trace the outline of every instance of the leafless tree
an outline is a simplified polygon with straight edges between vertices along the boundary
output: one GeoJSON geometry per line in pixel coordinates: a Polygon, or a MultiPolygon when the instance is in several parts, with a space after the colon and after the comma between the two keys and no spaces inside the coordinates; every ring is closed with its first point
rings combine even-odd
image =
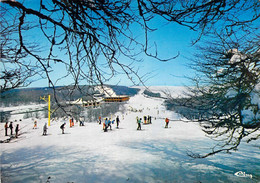
{"type": "Polygon", "coordinates": [[[38,77],[47,79],[50,87],[54,88],[58,81],[64,79],[71,81],[71,85],[77,88],[80,83],[100,84],[104,84],[114,76],[123,73],[135,84],[139,84],[144,78],[138,74],[138,68],[134,67],[133,62],[142,60],[143,53],[161,61],[166,61],[174,58],[180,54],[176,51],[172,58],[163,58],[156,52],[156,44],[150,43],[148,36],[150,32],[154,31],[159,27],[153,27],[156,18],[172,23],[176,23],[198,32],[199,36],[195,42],[200,39],[202,35],[208,34],[214,26],[220,27],[221,30],[225,30],[226,34],[232,34],[235,29],[242,29],[247,30],[251,29],[251,23],[259,19],[259,1],[233,0],[228,1],[212,0],[185,1],[173,0],[162,1],[152,0],[128,0],[118,1],[96,0],[49,0],[45,1],[41,0],[34,4],[12,0],[1,0],[2,11],[8,11],[1,17],[1,23],[8,22],[7,26],[11,29],[1,30],[10,33],[12,42],[8,36],[1,40],[1,57],[4,70],[1,77],[4,81],[4,86],[8,81],[12,85],[8,87],[3,86],[1,91],[5,91],[5,89],[18,87],[25,83],[37,73],[38,77]],[[35,41],[41,41],[41,45],[44,45],[42,50],[35,49],[32,40],[36,37],[41,37],[35,41]],[[144,34],[144,38],[138,38],[133,29],[142,30],[144,34]],[[3,59],[10,53],[4,53],[3,50],[8,50],[11,45],[12,56],[7,59],[3,59]],[[64,71],[61,76],[54,67],[58,67],[64,71]],[[8,39],[10,46],[4,43],[8,39]],[[10,78],[17,78],[16,81],[12,79],[12,84],[10,78]],[[15,18],[18,13],[19,18],[15,18]],[[15,28],[15,32],[10,28],[15,28]],[[8,23],[15,21],[13,24],[8,23]],[[30,19],[30,24],[27,23],[30,19]]]}
{"type": "MultiPolygon", "coordinates": [[[[8,10],[1,6],[0,12],[1,16],[0,27],[1,27],[0,31],[1,41],[0,39],[1,73],[0,77],[1,83],[1,93],[8,90],[24,86],[28,86],[32,81],[32,77],[36,75],[39,70],[34,64],[29,61],[30,59],[27,52],[19,47],[18,28],[19,23],[19,19],[18,14],[10,14],[8,10]],[[6,19],[5,17],[11,17],[10,19],[6,19]]],[[[28,44],[28,49],[36,51],[37,49],[39,52],[37,45],[33,43],[28,44]]],[[[25,31],[31,28],[28,21],[26,22],[24,27],[20,29],[25,31]]]]}
{"type": "Polygon", "coordinates": [[[206,46],[200,47],[200,51],[194,62],[193,68],[199,74],[192,80],[196,83],[196,87],[191,87],[186,98],[173,99],[169,99],[168,104],[174,110],[193,122],[198,122],[207,136],[219,142],[213,147],[211,152],[204,154],[200,154],[193,152],[187,152],[191,157],[198,158],[204,158],[220,152],[227,152],[236,151],[242,142],[248,142],[259,140],[260,136],[260,105],[259,101],[260,95],[260,50],[259,43],[260,37],[258,33],[247,39],[243,36],[237,40],[229,38],[219,37],[220,41],[211,43],[206,46]]]}

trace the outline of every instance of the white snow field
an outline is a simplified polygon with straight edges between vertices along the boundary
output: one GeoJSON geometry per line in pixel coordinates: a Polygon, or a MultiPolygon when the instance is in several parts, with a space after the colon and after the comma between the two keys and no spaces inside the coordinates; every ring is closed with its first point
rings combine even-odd
{"type": "MultiPolygon", "coordinates": [[[[10,121],[18,120],[14,124],[20,123],[20,131],[21,135],[16,139],[11,140],[9,143],[1,143],[1,183],[43,183],[47,182],[56,183],[65,183],[69,182],[80,183],[117,183],[130,182],[139,183],[190,182],[194,183],[199,182],[260,182],[260,160],[259,147],[255,147],[254,144],[246,145],[242,145],[238,151],[231,154],[227,154],[221,153],[205,159],[193,159],[187,156],[186,152],[189,150],[196,152],[209,152],[214,143],[204,135],[198,124],[182,122],[179,115],[171,111],[166,110],[163,104],[163,99],[148,98],[143,95],[143,87],[139,93],[133,97],[125,104],[128,109],[143,109],[142,112],[134,112],[128,111],[124,114],[118,113],[113,116],[119,115],[121,123],[118,130],[114,124],[112,129],[105,133],[102,129],[102,126],[95,122],[91,123],[85,123],[85,126],[80,126],[77,122],[74,127],[70,128],[68,121],[62,121],[51,122],[51,126],[48,129],[47,136],[42,136],[42,128],[48,119],[38,119],[38,129],[33,129],[33,119],[22,119],[22,115],[13,116],[10,121]],[[142,117],[146,115],[152,116],[152,124],[146,125],[142,125],[142,131],[137,131],[136,117],[142,117]],[[238,170],[252,175],[252,179],[248,177],[238,177],[234,175],[238,170]],[[168,130],[164,128],[165,123],[164,120],[165,116],[171,119],[168,130]],[[61,134],[60,124],[66,122],[65,134],[61,134]]],[[[178,87],[168,89],[176,95],[181,95],[181,89],[178,87]]],[[[4,135],[4,123],[1,123],[0,141],[6,139],[4,135]]],[[[154,91],[159,91],[160,87],[154,87],[154,91]]],[[[13,108],[11,109],[20,110],[19,108],[13,108]]],[[[11,110],[6,108],[4,110],[11,110]]]]}

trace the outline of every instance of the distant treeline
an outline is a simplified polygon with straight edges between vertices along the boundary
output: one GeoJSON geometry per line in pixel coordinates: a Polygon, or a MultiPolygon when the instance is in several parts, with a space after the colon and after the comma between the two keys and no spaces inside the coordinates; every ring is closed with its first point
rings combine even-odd
{"type": "MultiPolygon", "coordinates": [[[[174,111],[179,114],[188,119],[188,120],[192,120],[196,119],[200,120],[202,117],[205,118],[209,118],[212,114],[210,108],[214,108],[209,106],[213,105],[210,103],[212,102],[210,98],[206,98],[205,96],[197,96],[199,97],[185,98],[173,98],[165,100],[165,102],[164,103],[168,111],[169,110],[174,111]],[[202,106],[201,106],[200,102],[197,101],[200,101],[204,103],[206,105],[202,106]]],[[[222,111],[222,109],[218,108],[220,109],[215,108],[215,114],[223,112],[222,111]]]]}
{"type": "Polygon", "coordinates": [[[133,96],[137,94],[140,90],[141,89],[135,88],[131,88],[124,86],[111,85],[108,87],[112,88],[114,92],[118,95],[124,95],[133,96]]]}
{"type": "MultiPolygon", "coordinates": [[[[75,100],[79,98],[86,97],[94,97],[92,96],[98,92],[94,91],[93,86],[80,86],[79,88],[75,89],[71,86],[67,87],[56,87],[55,90],[52,88],[47,87],[37,88],[31,88],[15,89],[5,92],[1,94],[1,106],[15,106],[23,104],[29,104],[34,103],[36,104],[45,103],[45,101],[41,100],[40,97],[46,97],[50,94],[53,101],[54,95],[55,95],[59,102],[60,101],[64,101],[75,100]]],[[[125,87],[127,86],[108,86],[112,88],[117,95],[126,95],[133,96],[137,94],[139,90],[140,89],[125,87]]]]}
{"type": "Polygon", "coordinates": [[[177,98],[175,99],[171,99],[165,100],[164,105],[165,105],[167,110],[170,110],[182,115],[182,116],[187,118],[187,119],[191,120],[195,118],[198,118],[199,111],[195,110],[192,109],[183,105],[186,101],[188,99],[184,98],[177,98]]]}
{"type": "Polygon", "coordinates": [[[159,93],[155,93],[150,91],[146,89],[146,91],[145,89],[143,93],[148,96],[153,97],[155,97],[160,98],[161,96],[161,94],[159,93]]]}

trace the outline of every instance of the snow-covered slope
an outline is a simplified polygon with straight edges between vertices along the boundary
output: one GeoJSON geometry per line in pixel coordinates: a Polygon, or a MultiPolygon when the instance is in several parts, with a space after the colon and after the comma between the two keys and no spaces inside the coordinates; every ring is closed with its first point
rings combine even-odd
{"type": "MultiPolygon", "coordinates": [[[[70,128],[68,121],[54,121],[48,129],[47,136],[42,136],[42,128],[48,119],[38,119],[38,129],[33,129],[33,119],[26,119],[19,121],[20,116],[14,116],[11,120],[15,120],[16,117],[21,127],[20,136],[9,143],[1,143],[1,178],[2,182],[46,182],[47,178],[50,177],[50,182],[113,182],[183,182],[193,182],[204,180],[203,178],[198,178],[196,174],[207,174],[208,171],[219,170],[215,166],[203,163],[195,164],[189,160],[185,153],[187,149],[198,146],[206,138],[197,123],[186,123],[179,120],[179,115],[171,111],[167,111],[163,105],[163,99],[147,98],[143,95],[144,88],[142,88],[138,95],[134,96],[125,105],[128,110],[125,114],[118,113],[113,116],[114,119],[118,114],[120,121],[120,126],[117,130],[114,123],[112,130],[105,132],[102,130],[102,126],[95,122],[91,123],[85,123],[85,126],[80,126],[77,122],[74,127],[70,128]],[[137,131],[136,117],[142,117],[146,115],[152,116],[152,124],[146,125],[142,125],[142,131],[137,131]],[[165,123],[164,120],[165,116],[171,119],[168,130],[164,128],[165,123]],[[60,124],[66,122],[65,134],[61,134],[60,124]],[[184,174],[187,179],[183,179],[184,174]]],[[[4,125],[2,122],[0,136],[1,140],[5,139],[4,132],[4,125]]],[[[180,93],[180,88],[176,88],[176,93],[180,93]]]]}
{"type": "MultiPolygon", "coordinates": [[[[113,119],[118,115],[121,121],[120,126],[123,129],[115,129],[115,124],[113,133],[106,134],[106,137],[113,138],[116,132],[116,136],[120,136],[120,140],[140,138],[140,133],[136,132],[137,125],[136,122],[136,117],[142,118],[148,115],[152,116],[152,124],[143,126],[144,132],[141,136],[145,136],[147,138],[165,138],[165,134],[168,138],[172,137],[187,138],[187,136],[183,136],[184,129],[189,135],[199,137],[204,134],[202,134],[197,124],[189,124],[178,121],[179,115],[171,111],[167,111],[163,105],[163,99],[153,98],[148,98],[143,95],[143,88],[139,93],[139,94],[131,98],[127,104],[125,104],[128,111],[124,114],[118,113],[113,115],[113,119]],[[169,124],[174,127],[166,132],[162,128],[165,124],[164,119],[167,117],[175,121],[169,124]],[[131,109],[137,109],[138,112],[131,111],[131,109]],[[187,130],[187,128],[192,130],[189,133],[187,130]],[[134,134],[139,133],[138,137],[134,134]]],[[[73,128],[69,128],[69,120],[62,120],[58,121],[51,122],[51,126],[49,127],[48,132],[49,136],[46,138],[49,145],[65,145],[59,142],[59,136],[61,132],[59,127],[62,123],[67,122],[65,132],[70,135],[69,140],[76,141],[80,143],[82,141],[77,140],[79,135],[86,139],[90,140],[95,135],[99,137],[99,133],[103,134],[102,125],[98,125],[96,122],[92,123],[86,123],[86,126],[80,127],[78,123],[73,128]]],[[[30,146],[35,143],[36,145],[43,140],[42,133],[42,127],[48,121],[45,118],[41,119],[36,119],[38,123],[38,129],[33,129],[33,124],[35,119],[22,119],[22,115],[14,115],[9,121],[18,121],[14,122],[14,126],[19,123],[21,127],[21,139],[16,140],[20,142],[14,144],[14,148],[20,145],[25,146],[27,145],[30,146]]],[[[26,106],[10,108],[10,110],[15,110],[15,111],[28,109],[33,107],[37,108],[37,106],[26,106]]],[[[1,139],[6,138],[2,132],[1,134],[1,139]]],[[[4,125],[2,122],[1,127],[2,131],[4,125]]],[[[110,117],[112,116],[104,116],[101,118],[110,117]]],[[[152,91],[160,91],[158,89],[152,91]]],[[[8,145],[9,148],[12,145],[8,145]]],[[[94,144],[96,147],[97,143],[94,144]]]]}

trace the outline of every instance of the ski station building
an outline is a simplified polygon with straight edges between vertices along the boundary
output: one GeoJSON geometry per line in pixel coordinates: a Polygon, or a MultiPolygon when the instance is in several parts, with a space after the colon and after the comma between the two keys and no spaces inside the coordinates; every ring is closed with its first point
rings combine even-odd
{"type": "Polygon", "coordinates": [[[125,102],[129,100],[130,98],[129,96],[125,95],[116,95],[116,93],[110,88],[106,86],[96,86],[94,90],[98,92],[98,94],[93,94],[93,96],[89,96],[83,97],[71,102],[72,105],[81,105],[84,107],[94,107],[94,108],[99,106],[103,103],[120,102],[125,102]]]}

